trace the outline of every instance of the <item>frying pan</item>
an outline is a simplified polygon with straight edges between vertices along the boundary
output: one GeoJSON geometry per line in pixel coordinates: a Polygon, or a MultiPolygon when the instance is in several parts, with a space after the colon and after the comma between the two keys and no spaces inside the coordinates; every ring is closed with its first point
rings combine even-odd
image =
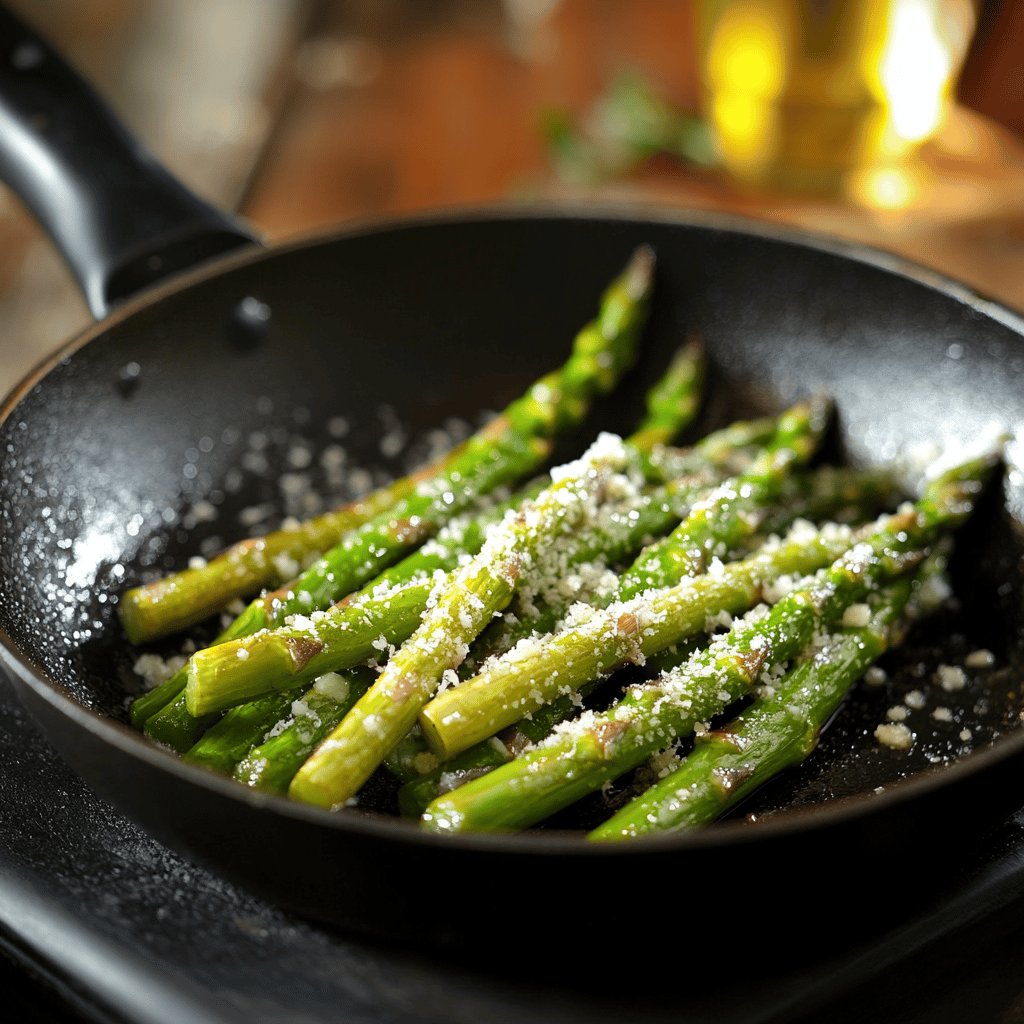
{"type": "Polygon", "coordinates": [[[0,410],[0,656],[20,695],[59,752],[104,796],[157,837],[293,911],[364,932],[426,944],[555,946],[585,953],[622,948],[669,921],[693,962],[797,956],[797,946],[763,942],[756,921],[769,914],[800,921],[807,949],[827,950],[924,894],[937,876],[955,871],[979,835],[1019,805],[1023,736],[1019,513],[1024,504],[1014,442],[1008,446],[1009,469],[961,538],[952,569],[961,607],[913,632],[907,650],[890,657],[887,686],[856,691],[810,760],[761,792],[736,818],[700,832],[615,845],[586,845],[569,817],[525,835],[438,837],[372,809],[331,814],[242,788],[182,763],[125,725],[133,656],[115,619],[117,593],[160,568],[182,564],[203,541],[240,535],[239,510],[277,496],[272,477],[286,467],[287,444],[269,444],[269,476],[248,475],[231,491],[247,435],[301,430],[318,443],[331,416],[348,418],[350,459],[393,472],[377,450],[381,402],[398,411],[411,435],[504,403],[566,354],[573,331],[592,315],[598,293],[639,243],[658,252],[657,291],[641,364],[587,426],[627,430],[647,387],[687,330],[700,329],[710,352],[712,389],[704,426],[780,406],[812,391],[834,394],[840,411],[831,454],[868,465],[892,462],[927,445],[961,443],[996,427],[1014,433],[1024,419],[1024,320],[961,286],[879,252],[715,216],[658,211],[507,207],[362,225],[269,250],[258,245],[246,228],[189,194],[133,143],[91,92],[29,28],[0,12],[0,169],[61,246],[99,321],[19,384],[0,410]],[[911,687],[927,691],[928,707],[909,722],[919,739],[909,754],[878,747],[872,729],[911,687]],[[928,678],[933,668],[983,646],[998,660],[961,694],[942,694],[928,678]],[[217,505],[219,518],[184,531],[181,517],[201,499],[217,505]],[[958,720],[944,725],[928,715],[940,703],[958,720]]]}

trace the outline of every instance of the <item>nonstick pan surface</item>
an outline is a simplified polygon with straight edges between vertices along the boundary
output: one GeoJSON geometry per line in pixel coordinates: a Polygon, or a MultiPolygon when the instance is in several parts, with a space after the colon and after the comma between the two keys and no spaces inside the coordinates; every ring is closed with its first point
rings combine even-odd
{"type": "MultiPolygon", "coordinates": [[[[793,890],[826,892],[847,934],[896,872],[906,893],[956,864],[957,844],[1020,803],[1015,777],[1024,742],[1017,730],[1021,708],[1019,475],[1014,462],[961,538],[953,568],[960,608],[916,629],[906,650],[889,658],[887,686],[861,689],[844,707],[813,757],[742,808],[750,816],[694,834],[601,848],[589,847],[570,826],[520,836],[436,837],[375,811],[330,814],[252,793],[176,761],[125,726],[133,656],[116,623],[116,595],[157,568],[182,564],[205,539],[240,537],[242,510],[264,503],[284,514],[277,483],[296,433],[327,446],[330,420],[342,414],[352,426],[345,443],[350,460],[380,473],[397,470],[380,456],[382,404],[390,406],[408,437],[502,404],[566,354],[573,332],[592,315],[597,294],[638,243],[658,252],[657,290],[640,364],[587,427],[628,430],[648,385],[687,331],[703,333],[711,359],[711,392],[703,427],[782,406],[814,391],[835,395],[839,411],[833,454],[863,464],[889,464],[933,444],[958,445],[1023,421],[1021,323],[1015,316],[889,258],[705,216],[509,210],[377,225],[283,249],[237,255],[157,289],[89,332],[9,398],[0,427],[0,620],[4,661],[59,750],[98,790],[160,837],[292,909],[346,926],[424,941],[466,941],[499,894],[552,893],[561,919],[597,914],[601,925],[576,941],[598,945],[619,926],[644,927],[665,918],[663,891],[714,901],[704,933],[733,929],[749,883],[767,873],[774,881],[757,896],[763,910],[789,904],[793,890]],[[879,747],[872,730],[908,689],[926,690],[928,706],[909,723],[919,737],[909,755],[879,747]],[[930,679],[934,668],[984,646],[997,657],[960,695],[941,692],[930,679]],[[241,472],[246,441],[265,434],[266,472],[241,472]],[[249,298],[270,310],[263,330],[238,325],[249,298]],[[186,531],[180,524],[205,501],[218,511],[186,531]],[[937,722],[929,714],[938,705],[952,708],[954,723],[937,722]]],[[[508,915],[504,938],[529,930],[530,916],[508,915]]]]}

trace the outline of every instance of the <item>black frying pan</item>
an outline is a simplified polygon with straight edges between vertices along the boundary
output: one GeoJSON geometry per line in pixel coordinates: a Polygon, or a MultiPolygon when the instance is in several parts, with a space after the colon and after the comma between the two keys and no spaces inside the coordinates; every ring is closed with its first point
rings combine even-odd
{"type": "MultiPolygon", "coordinates": [[[[1024,321],[952,283],[878,253],[720,218],[667,212],[505,209],[374,224],[268,251],[253,244],[243,229],[190,196],[136,148],[50,50],[8,14],[0,14],[0,165],[66,253],[100,321],[25,380],[0,408],[0,656],[23,698],[62,755],[106,797],[160,838],[299,913],[390,937],[483,944],[480,920],[493,912],[485,943],[529,930],[586,951],[624,947],[657,923],[698,924],[701,947],[719,960],[762,948],[750,916],[777,913],[815,923],[802,931],[819,951],[917,897],[938,874],[949,873],[977,833],[1020,805],[1022,684],[1019,513],[1024,501],[1014,464],[961,539],[953,569],[962,608],[915,631],[907,651],[890,658],[888,686],[859,691],[845,706],[812,759],[762,792],[740,818],[695,834],[592,847],[569,829],[512,836],[438,837],[374,811],[331,814],[246,790],[183,764],[126,727],[126,695],[135,684],[114,607],[117,594],[157,566],[180,565],[204,538],[239,536],[238,510],[277,496],[271,477],[246,476],[237,494],[225,486],[248,433],[283,427],[325,441],[323,424],[341,412],[353,423],[350,457],[385,469],[377,448],[381,401],[394,406],[412,434],[505,402],[564,356],[574,330],[591,316],[599,292],[637,244],[650,243],[659,257],[657,294],[642,363],[590,425],[628,430],[643,392],[688,329],[704,333],[714,367],[706,427],[824,390],[839,399],[836,453],[866,464],[886,463],[922,444],[971,439],[994,424],[1015,432],[1024,418],[1024,321]],[[871,733],[903,690],[928,689],[929,708],[910,722],[920,738],[909,755],[880,748],[871,733]],[[994,650],[998,663],[958,695],[939,694],[927,674],[979,646],[994,650]],[[166,521],[209,497],[219,503],[219,519],[185,532],[166,521]],[[269,306],[269,319],[245,319],[246,297],[269,306]],[[940,703],[955,710],[956,724],[934,722],[927,712],[940,703]]],[[[286,445],[270,445],[271,476],[285,468],[286,445]]]]}

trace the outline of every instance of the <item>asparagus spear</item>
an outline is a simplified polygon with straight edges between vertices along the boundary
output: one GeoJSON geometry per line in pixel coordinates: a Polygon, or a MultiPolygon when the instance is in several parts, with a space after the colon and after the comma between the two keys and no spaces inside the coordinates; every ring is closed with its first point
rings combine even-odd
{"type": "Polygon", "coordinates": [[[550,572],[562,540],[595,518],[608,490],[629,485],[620,474],[628,462],[627,448],[613,435],[602,435],[581,459],[552,474],[553,483],[533,501],[509,516],[490,534],[480,553],[440,586],[422,622],[410,639],[392,656],[378,680],[296,774],[288,790],[293,798],[330,808],[337,807],[354,795],[381,761],[414,724],[419,710],[465,657],[469,644],[496,612],[507,605],[520,577],[537,586],[537,571],[550,572]]]}
{"type": "Polygon", "coordinates": [[[319,679],[310,690],[291,703],[292,721],[280,721],[280,731],[270,730],[261,743],[235,757],[235,749],[225,749],[225,757],[215,765],[207,764],[223,772],[233,774],[236,780],[252,788],[284,794],[293,776],[313,748],[334,729],[374,682],[375,674],[369,668],[361,667],[342,674],[330,674],[319,679]]]}
{"type": "MultiPolygon", "coordinates": [[[[467,442],[455,459],[439,474],[420,481],[410,495],[365,524],[322,557],[292,584],[254,602],[213,643],[250,635],[270,625],[279,625],[287,616],[325,607],[367,581],[398,556],[503,480],[522,475],[539,462],[548,448],[544,440],[584,419],[595,396],[609,392],[634,361],[638,337],[646,319],[653,282],[654,255],[648,248],[639,248],[622,274],[604,292],[597,318],[578,333],[568,360],[560,369],[544,376],[507,407],[503,414],[467,442]]],[[[140,726],[178,697],[187,682],[184,673],[178,673],[135,703],[132,710],[133,723],[140,726]]]]}
{"type": "Polygon", "coordinates": [[[718,713],[801,650],[818,629],[836,620],[849,606],[861,600],[869,590],[916,565],[941,533],[965,521],[995,460],[984,458],[970,461],[932,481],[919,502],[882,521],[875,531],[817,574],[809,586],[793,591],[766,613],[735,623],[731,631],[694,655],[681,668],[665,674],[652,683],[633,687],[604,714],[587,713],[559,728],[547,741],[519,758],[433,802],[422,818],[424,826],[435,831],[512,830],[534,824],[643,762],[648,757],[718,713]]]}
{"type": "Polygon", "coordinates": [[[705,366],[702,342],[693,336],[676,354],[665,373],[647,394],[645,416],[629,440],[638,451],[648,453],[660,446],[665,446],[691,422],[695,416],[702,396],[705,366]]]}
{"type": "MultiPolygon", "coordinates": [[[[641,624],[642,602],[633,611],[628,600],[653,587],[701,574],[716,554],[723,555],[759,528],[769,504],[777,498],[790,467],[811,457],[826,422],[824,405],[797,406],[781,417],[777,437],[744,475],[720,486],[704,501],[697,503],[676,530],[641,558],[620,582],[621,600],[577,629],[570,628],[542,643],[528,639],[502,657],[485,664],[477,676],[439,695],[422,710],[419,721],[428,745],[443,761],[485,739],[556,697],[567,694],[626,660],[641,659],[688,635],[641,624]],[[571,653],[583,645],[588,649],[585,657],[571,653]]],[[[690,631],[703,627],[703,618],[690,631]]]]}
{"type": "Polygon", "coordinates": [[[287,581],[289,565],[301,565],[339,542],[350,532],[407,497],[422,482],[444,472],[465,454],[465,442],[428,466],[397,480],[357,500],[296,525],[235,543],[202,567],[189,568],[127,591],[121,598],[117,609],[129,641],[134,644],[147,642],[193,626],[219,611],[234,599],[243,597],[265,586],[279,586],[287,581]]]}
{"type": "MultiPolygon", "coordinates": [[[[656,832],[690,828],[713,821],[788,766],[802,762],[817,745],[820,732],[852,686],[901,634],[907,626],[906,608],[918,581],[902,577],[868,598],[870,614],[865,624],[845,626],[806,649],[796,667],[724,728],[698,736],[694,751],[673,771],[622,808],[587,837],[593,840],[612,840],[656,832]]],[[[941,560],[931,557],[918,576],[935,575],[941,560]]]]}
{"type": "Polygon", "coordinates": [[[399,790],[398,799],[400,815],[407,818],[419,818],[434,799],[510,761],[514,756],[508,745],[497,736],[475,745],[447,762],[405,782],[399,790]]]}
{"type": "Polygon", "coordinates": [[[738,474],[748,467],[751,451],[759,451],[776,433],[778,425],[776,418],[769,417],[753,420],[737,421],[713,432],[689,449],[656,444],[651,450],[646,460],[645,469],[651,480],[663,482],[694,474],[709,462],[717,466],[726,474],[738,474]]]}

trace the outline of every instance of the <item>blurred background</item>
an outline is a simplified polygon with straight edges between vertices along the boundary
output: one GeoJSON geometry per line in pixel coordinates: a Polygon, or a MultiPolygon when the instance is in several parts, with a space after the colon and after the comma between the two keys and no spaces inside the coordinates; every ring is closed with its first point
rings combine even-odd
{"type": "MultiPolygon", "coordinates": [[[[357,218],[471,203],[559,198],[727,210],[869,242],[929,265],[1024,310],[1024,4],[1012,0],[333,0],[18,0],[11,4],[52,39],[97,86],[132,129],[178,175],[202,195],[240,212],[272,241],[357,218]]],[[[59,260],[12,196],[0,191],[0,393],[90,319],[59,260]]]]}

